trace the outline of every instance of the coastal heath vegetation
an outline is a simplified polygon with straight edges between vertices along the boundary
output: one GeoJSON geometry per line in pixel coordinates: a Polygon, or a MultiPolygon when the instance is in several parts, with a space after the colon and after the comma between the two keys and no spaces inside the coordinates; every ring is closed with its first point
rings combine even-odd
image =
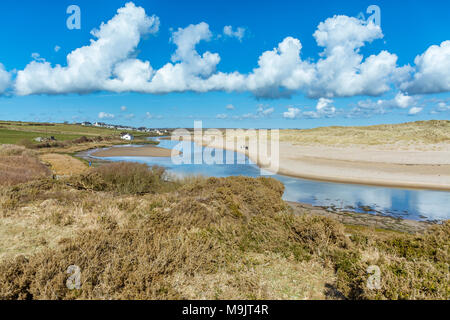
{"type": "Polygon", "coordinates": [[[365,227],[346,226],[330,218],[311,215],[308,210],[294,215],[289,205],[282,200],[284,186],[275,179],[250,177],[168,179],[164,169],[135,163],[115,163],[92,169],[85,173],[55,180],[47,177],[37,177],[30,181],[0,187],[0,298],[5,299],[449,299],[450,222],[443,222],[418,235],[365,227]],[[79,266],[81,273],[81,288],[72,290],[67,287],[67,268],[72,265],[79,266]],[[369,289],[367,267],[377,265],[381,271],[381,287],[375,290],[369,289]]]}
{"type": "Polygon", "coordinates": [[[43,164],[42,164],[38,158],[37,153],[24,147],[13,145],[0,145],[0,186],[10,186],[15,184],[27,182],[37,178],[49,177],[51,174],[50,170],[43,164]]]}

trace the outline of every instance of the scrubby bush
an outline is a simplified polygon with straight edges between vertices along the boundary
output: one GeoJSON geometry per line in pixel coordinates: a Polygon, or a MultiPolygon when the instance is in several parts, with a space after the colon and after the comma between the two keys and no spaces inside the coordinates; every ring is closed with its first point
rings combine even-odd
{"type": "MultiPolygon", "coordinates": [[[[279,181],[268,178],[233,177],[225,178],[199,178],[173,182],[165,182],[163,169],[128,163],[116,163],[95,169],[77,180],[41,181],[15,187],[15,199],[21,206],[40,201],[51,201],[45,208],[54,207],[55,214],[47,215],[51,223],[61,228],[77,219],[95,219],[92,226],[79,232],[72,238],[60,241],[59,245],[26,257],[21,256],[0,263],[0,299],[138,299],[237,298],[264,299],[285,297],[285,291],[298,287],[292,280],[278,287],[274,283],[285,276],[279,273],[289,269],[295,279],[305,276],[300,266],[316,266],[311,277],[324,277],[324,270],[331,271],[326,283],[334,292],[332,297],[355,299],[448,299],[448,283],[450,230],[450,222],[433,227],[426,234],[416,235],[363,228],[351,228],[329,218],[309,215],[293,215],[282,198],[284,187],[279,181]],[[66,288],[67,267],[75,264],[81,268],[81,290],[70,290],[66,288]],[[367,287],[367,268],[372,264],[381,268],[381,289],[371,290],[367,287]],[[66,208],[70,203],[80,211],[68,217],[66,208]]],[[[318,290],[325,290],[325,283],[320,283],[318,290]]]]}
{"type": "Polygon", "coordinates": [[[78,186],[97,191],[110,191],[122,194],[136,194],[155,193],[162,190],[164,186],[164,181],[165,169],[157,166],[150,167],[144,164],[125,162],[111,163],[95,168],[88,173],[74,178],[75,182],[78,186]]]}
{"type": "Polygon", "coordinates": [[[30,181],[36,179],[52,175],[51,174],[50,170],[43,164],[39,161],[36,153],[31,150],[24,148],[26,147],[11,145],[0,145],[0,185],[9,186],[30,181]]]}
{"type": "Polygon", "coordinates": [[[413,235],[398,233],[394,233],[386,235],[381,234],[367,235],[359,234],[353,239],[358,244],[356,252],[343,252],[334,258],[338,275],[338,287],[348,298],[356,299],[450,299],[450,221],[446,221],[442,224],[434,226],[423,235],[413,235]],[[381,288],[377,290],[369,289],[366,284],[367,268],[371,265],[379,266],[381,273],[381,288]],[[371,258],[364,258],[361,253],[365,252],[378,252],[371,258]],[[366,237],[365,241],[361,241],[361,237],[366,237]]]}

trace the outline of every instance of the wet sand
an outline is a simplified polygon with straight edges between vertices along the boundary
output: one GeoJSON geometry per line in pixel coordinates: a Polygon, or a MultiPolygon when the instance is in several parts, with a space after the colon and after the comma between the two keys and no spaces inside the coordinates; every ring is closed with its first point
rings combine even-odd
{"type": "Polygon", "coordinates": [[[113,147],[108,149],[97,151],[91,154],[92,156],[99,157],[170,157],[172,154],[172,150],[158,147],[154,146],[145,146],[141,147],[113,147]]]}

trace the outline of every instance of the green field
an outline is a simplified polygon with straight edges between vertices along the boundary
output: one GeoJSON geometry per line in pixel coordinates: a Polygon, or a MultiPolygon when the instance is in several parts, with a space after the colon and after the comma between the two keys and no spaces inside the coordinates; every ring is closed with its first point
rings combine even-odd
{"type": "Polygon", "coordinates": [[[14,130],[10,130],[1,128],[0,131],[0,144],[16,144],[23,140],[28,140],[32,141],[34,138],[41,137],[54,136],[57,140],[61,141],[72,140],[80,137],[82,135],[72,134],[54,134],[52,133],[47,135],[37,132],[30,132],[14,130]]]}
{"type": "MultiPolygon", "coordinates": [[[[51,136],[55,137],[56,140],[61,141],[73,140],[85,136],[106,136],[117,135],[122,131],[118,130],[105,128],[91,127],[69,124],[53,124],[37,123],[15,122],[0,121],[0,144],[16,144],[24,140],[33,141],[34,138],[41,137],[47,138],[51,136]]],[[[146,136],[147,134],[139,132],[130,132],[136,137],[146,136]]]]}

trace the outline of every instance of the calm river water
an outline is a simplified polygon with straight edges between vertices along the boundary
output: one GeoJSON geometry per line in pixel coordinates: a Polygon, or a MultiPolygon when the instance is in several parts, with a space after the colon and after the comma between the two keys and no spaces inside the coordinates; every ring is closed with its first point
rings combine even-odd
{"type": "MultiPolygon", "coordinates": [[[[414,190],[383,187],[324,182],[309,180],[278,175],[271,176],[282,182],[286,188],[284,199],[288,201],[300,202],[318,206],[328,207],[334,210],[340,210],[370,213],[417,220],[436,221],[450,219],[450,192],[425,190],[414,190]]],[[[261,176],[260,168],[245,157],[245,164],[225,164],[221,165],[215,164],[211,165],[203,164],[186,164],[176,165],[172,163],[171,158],[160,158],[150,157],[146,158],[130,157],[115,157],[107,159],[114,161],[131,161],[145,163],[149,165],[158,165],[166,167],[169,172],[178,176],[189,175],[199,175],[221,177],[240,175],[255,177],[261,176]]],[[[166,140],[160,140],[160,147],[172,149],[181,142],[166,140]]],[[[194,156],[193,142],[183,142],[183,151],[192,150],[190,157],[194,156]]],[[[224,151],[224,156],[232,156],[236,159],[236,153],[231,151],[224,151]]]]}

